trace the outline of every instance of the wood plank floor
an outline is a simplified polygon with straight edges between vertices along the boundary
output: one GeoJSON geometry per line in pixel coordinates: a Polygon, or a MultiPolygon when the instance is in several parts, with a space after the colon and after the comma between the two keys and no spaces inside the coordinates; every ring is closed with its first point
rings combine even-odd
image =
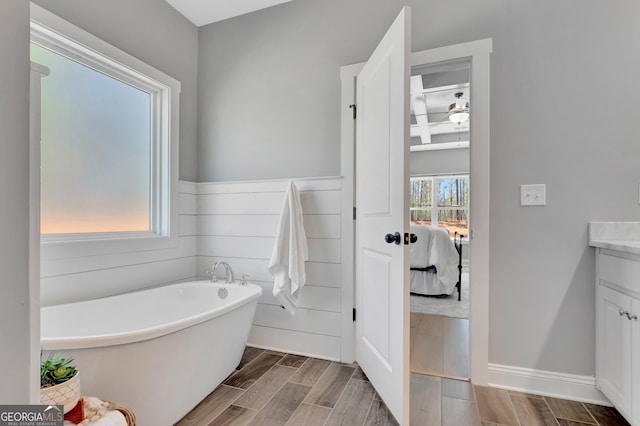
{"type": "Polygon", "coordinates": [[[579,402],[509,391],[493,388],[473,386],[482,425],[533,426],[543,425],[578,426],[592,425],[611,426],[628,426],[629,424],[614,408],[579,402]]]}
{"type": "MultiPolygon", "coordinates": [[[[236,371],[175,425],[182,426],[248,425],[272,426],[279,425],[295,426],[334,425],[357,426],[373,426],[398,425],[362,371],[356,364],[345,364],[247,347],[236,371]]],[[[628,425],[616,411],[612,408],[475,386],[466,381],[418,374],[411,374],[411,426],[463,426],[468,425],[481,426],[504,425],[508,426],[567,425],[628,425]]]]}
{"type": "Polygon", "coordinates": [[[469,375],[468,365],[469,353],[469,320],[457,318],[411,313],[410,318],[410,367],[412,373],[417,373],[457,379],[468,379],[469,375]]]}
{"type": "Polygon", "coordinates": [[[269,351],[247,347],[237,370],[179,422],[178,426],[246,425],[274,426],[279,425],[381,425],[398,425],[360,368],[354,364],[344,364],[300,356],[269,351]]]}

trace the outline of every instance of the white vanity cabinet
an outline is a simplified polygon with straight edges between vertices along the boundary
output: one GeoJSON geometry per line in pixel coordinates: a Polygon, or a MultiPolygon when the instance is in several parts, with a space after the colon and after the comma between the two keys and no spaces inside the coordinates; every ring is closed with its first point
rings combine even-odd
{"type": "Polygon", "coordinates": [[[596,263],[597,280],[596,299],[596,385],[626,419],[633,425],[640,425],[640,255],[622,251],[597,248],[596,263]]]}

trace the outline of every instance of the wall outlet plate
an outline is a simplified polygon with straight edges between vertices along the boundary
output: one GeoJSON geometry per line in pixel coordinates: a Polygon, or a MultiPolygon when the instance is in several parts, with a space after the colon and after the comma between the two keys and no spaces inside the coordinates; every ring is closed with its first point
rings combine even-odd
{"type": "Polygon", "coordinates": [[[546,184],[532,184],[530,185],[520,185],[520,206],[535,206],[546,205],[546,184]]]}

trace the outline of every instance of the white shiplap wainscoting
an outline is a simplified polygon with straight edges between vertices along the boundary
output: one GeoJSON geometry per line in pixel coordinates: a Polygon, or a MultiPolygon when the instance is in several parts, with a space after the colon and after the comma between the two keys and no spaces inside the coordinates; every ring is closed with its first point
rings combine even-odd
{"type": "MultiPolygon", "coordinates": [[[[224,260],[230,264],[237,278],[243,273],[251,274],[248,280],[263,286],[248,345],[264,348],[337,360],[341,357],[341,321],[342,317],[341,292],[341,178],[309,178],[294,180],[301,196],[304,226],[308,240],[309,260],[306,264],[307,281],[300,293],[298,308],[294,316],[284,311],[272,293],[273,281],[267,270],[274,243],[288,180],[273,180],[249,182],[197,183],[196,227],[197,231],[197,276],[206,279],[206,272],[216,260],[224,260]]],[[[218,278],[224,279],[222,267],[218,278]]]]}
{"type": "Polygon", "coordinates": [[[41,302],[43,306],[92,299],[180,281],[186,281],[194,278],[196,269],[195,265],[196,253],[196,218],[195,214],[196,198],[196,184],[188,182],[180,182],[179,193],[179,231],[177,241],[174,247],[152,250],[113,253],[98,255],[70,257],[60,255],[60,250],[52,250],[46,246],[42,247],[41,270],[41,302]]]}

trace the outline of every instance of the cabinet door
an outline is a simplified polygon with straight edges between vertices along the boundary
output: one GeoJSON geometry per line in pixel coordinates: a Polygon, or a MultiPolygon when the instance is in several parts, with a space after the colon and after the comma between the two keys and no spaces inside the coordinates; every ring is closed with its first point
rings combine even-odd
{"type": "Polygon", "coordinates": [[[631,298],[599,284],[599,296],[598,300],[599,306],[598,328],[599,333],[598,344],[598,376],[597,381],[600,389],[626,418],[631,418],[631,322],[624,312],[630,312],[631,306],[631,298]]]}
{"type": "Polygon", "coordinates": [[[632,378],[632,412],[633,424],[640,424],[640,301],[632,298],[632,308],[631,312],[632,318],[631,322],[632,334],[632,356],[631,360],[632,378]]]}

